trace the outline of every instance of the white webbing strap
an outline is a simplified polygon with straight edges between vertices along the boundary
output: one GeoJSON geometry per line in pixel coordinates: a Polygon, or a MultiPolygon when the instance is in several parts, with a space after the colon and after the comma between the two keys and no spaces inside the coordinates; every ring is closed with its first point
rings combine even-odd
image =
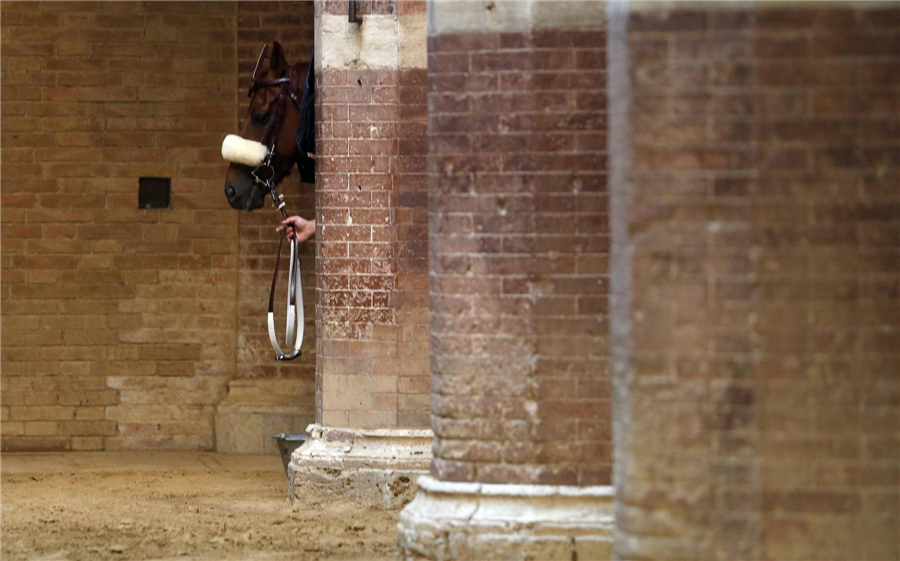
{"type": "Polygon", "coordinates": [[[304,325],[305,321],[303,308],[302,285],[300,278],[299,244],[294,236],[289,243],[291,248],[288,289],[285,344],[288,346],[292,345],[292,350],[290,354],[285,354],[278,342],[275,328],[274,313],[270,310],[267,315],[268,331],[271,344],[276,353],[276,360],[290,360],[299,356],[304,336],[304,325]],[[293,291],[296,305],[291,303],[291,291],[293,291]]]}

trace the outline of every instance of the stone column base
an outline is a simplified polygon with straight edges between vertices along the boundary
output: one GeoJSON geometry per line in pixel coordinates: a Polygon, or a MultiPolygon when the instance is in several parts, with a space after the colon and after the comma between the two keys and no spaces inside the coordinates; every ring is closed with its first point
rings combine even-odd
{"type": "Polygon", "coordinates": [[[289,495],[292,501],[298,499],[301,493],[313,492],[351,498],[363,503],[380,505],[386,508],[401,508],[415,496],[417,478],[427,473],[431,459],[433,432],[427,429],[351,429],[329,428],[314,424],[307,427],[308,442],[293,452],[288,469],[289,495]]]}
{"type": "Polygon", "coordinates": [[[614,491],[611,486],[576,487],[571,486],[461,483],[439,481],[427,475],[418,479],[419,491],[414,500],[401,512],[398,527],[398,558],[402,560],[524,560],[528,559],[553,560],[610,560],[612,553],[614,491]]]}

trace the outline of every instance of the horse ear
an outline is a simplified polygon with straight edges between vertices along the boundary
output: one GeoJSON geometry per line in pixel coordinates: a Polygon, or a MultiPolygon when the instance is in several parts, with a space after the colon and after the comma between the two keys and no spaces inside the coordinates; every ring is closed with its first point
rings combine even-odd
{"type": "Polygon", "coordinates": [[[283,49],[278,41],[273,42],[273,47],[270,59],[270,68],[275,76],[283,76],[288,70],[288,66],[283,49]]]}

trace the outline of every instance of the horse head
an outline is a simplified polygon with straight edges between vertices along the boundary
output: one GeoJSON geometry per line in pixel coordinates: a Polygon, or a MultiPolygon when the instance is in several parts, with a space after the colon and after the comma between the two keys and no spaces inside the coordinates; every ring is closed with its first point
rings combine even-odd
{"type": "Polygon", "coordinates": [[[260,171],[270,175],[276,185],[289,175],[294,164],[299,163],[302,181],[312,182],[307,146],[301,152],[300,138],[310,138],[313,125],[310,115],[312,110],[312,68],[306,64],[289,65],[281,45],[275,41],[268,57],[268,45],[264,46],[256,65],[248,93],[250,101],[240,136],[230,135],[223,145],[223,157],[232,162],[226,175],[224,191],[230,206],[235,209],[251,211],[262,207],[268,192],[260,171]],[[303,92],[302,100],[298,92],[303,92]]]}

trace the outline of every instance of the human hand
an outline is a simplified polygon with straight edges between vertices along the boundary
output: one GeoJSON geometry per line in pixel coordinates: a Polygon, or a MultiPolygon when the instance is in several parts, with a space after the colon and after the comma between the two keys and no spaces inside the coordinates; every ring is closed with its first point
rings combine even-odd
{"type": "Polygon", "coordinates": [[[307,220],[299,216],[292,216],[282,222],[283,226],[278,227],[276,231],[280,233],[282,229],[287,228],[286,237],[290,241],[296,232],[297,241],[301,243],[306,241],[315,234],[316,226],[316,222],[307,220]],[[293,225],[293,229],[288,226],[293,225]]]}

